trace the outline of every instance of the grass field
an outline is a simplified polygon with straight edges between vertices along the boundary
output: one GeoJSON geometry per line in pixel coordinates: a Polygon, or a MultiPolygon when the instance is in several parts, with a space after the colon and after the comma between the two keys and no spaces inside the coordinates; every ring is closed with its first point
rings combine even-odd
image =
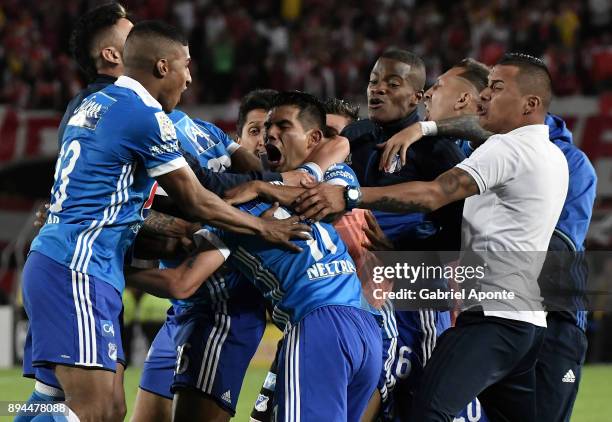
{"type": "MultiPolygon", "coordinates": [[[[612,420],[612,365],[592,365],[585,368],[578,398],[571,422],[608,422],[612,420]]],[[[6,370],[0,370],[0,401],[25,400],[29,397],[33,386],[32,381],[21,377],[20,368],[6,370]]],[[[252,366],[247,374],[238,405],[237,414],[235,420],[239,422],[248,421],[248,416],[252,405],[257,395],[267,370],[260,366],[252,366]]],[[[126,373],[125,387],[128,406],[128,420],[134,400],[141,371],[135,368],[130,368],[126,373]]],[[[11,419],[6,417],[0,417],[2,421],[11,419]]]]}

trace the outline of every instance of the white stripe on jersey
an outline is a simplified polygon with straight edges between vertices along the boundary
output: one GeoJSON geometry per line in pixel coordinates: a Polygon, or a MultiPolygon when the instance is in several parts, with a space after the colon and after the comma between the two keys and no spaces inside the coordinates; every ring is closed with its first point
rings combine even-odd
{"type": "Polygon", "coordinates": [[[253,277],[260,281],[268,287],[271,298],[277,301],[281,301],[283,297],[284,293],[280,286],[280,282],[272,272],[265,268],[263,266],[262,262],[256,257],[250,254],[242,247],[238,247],[234,252],[234,257],[236,258],[248,267],[253,277]]]}
{"type": "Polygon", "coordinates": [[[100,224],[91,238],[88,245],[89,250],[81,271],[86,272],[93,252],[93,243],[100,234],[105,225],[113,224],[116,220],[123,204],[128,202],[129,198],[128,188],[133,184],[135,167],[129,164],[127,172],[127,179],[125,176],[121,184],[121,190],[118,194],[119,199],[110,214],[110,218],[105,222],[104,221],[100,224]]]}
{"type": "Polygon", "coordinates": [[[110,204],[104,209],[102,221],[94,220],[89,227],[79,234],[74,254],[71,263],[70,268],[77,271],[86,272],[93,250],[93,244],[96,238],[98,237],[105,225],[112,224],[116,219],[123,204],[127,202],[129,198],[128,189],[133,184],[135,167],[131,164],[125,164],[122,168],[121,174],[117,182],[117,186],[116,190],[111,196],[110,204]]]}
{"type": "Polygon", "coordinates": [[[79,271],[81,271],[83,260],[87,254],[87,249],[88,241],[95,228],[102,224],[108,219],[109,211],[112,206],[113,208],[116,201],[117,193],[121,188],[123,180],[127,172],[127,164],[122,167],[122,171],[117,182],[117,189],[112,195],[110,205],[104,209],[102,221],[94,220],[88,229],[87,229],[80,234],[77,239],[77,244],[75,249],[75,253],[72,260],[70,268],[79,271]],[[76,261],[76,267],[74,266],[76,261]]]}

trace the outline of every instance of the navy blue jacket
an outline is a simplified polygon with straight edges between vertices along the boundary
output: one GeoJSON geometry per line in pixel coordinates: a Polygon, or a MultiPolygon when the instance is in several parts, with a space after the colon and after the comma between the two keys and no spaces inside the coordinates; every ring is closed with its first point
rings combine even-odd
{"type": "MultiPolygon", "coordinates": [[[[353,168],[361,185],[373,187],[387,186],[410,181],[431,181],[463,160],[465,155],[452,139],[438,137],[428,137],[417,142],[408,149],[406,163],[398,172],[388,173],[378,170],[381,151],[377,146],[401,130],[420,120],[416,110],[404,118],[383,126],[367,119],[358,121],[348,125],[341,134],[349,139],[351,152],[348,164],[353,168]]],[[[463,204],[463,200],[446,206],[428,215],[420,213],[401,214],[380,212],[375,212],[377,220],[388,237],[393,240],[398,250],[459,250],[463,204]]]]}

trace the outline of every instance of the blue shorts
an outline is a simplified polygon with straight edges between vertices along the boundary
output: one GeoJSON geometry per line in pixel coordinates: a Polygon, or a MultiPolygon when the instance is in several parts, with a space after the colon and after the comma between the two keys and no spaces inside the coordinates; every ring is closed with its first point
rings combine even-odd
{"type": "Polygon", "coordinates": [[[342,306],[323,306],[306,315],[300,322],[287,330],[284,336],[278,364],[277,390],[274,399],[274,411],[278,421],[359,421],[378,382],[382,366],[382,347],[381,328],[372,314],[354,307],[342,306]]]}
{"type": "Polygon", "coordinates": [[[171,389],[176,363],[177,352],[174,340],[179,327],[177,321],[177,314],[180,314],[185,308],[172,306],[167,312],[167,318],[151,345],[144,363],[139,387],[144,390],[166,398],[172,400],[173,396],[171,389]]]}
{"type": "Polygon", "coordinates": [[[123,357],[120,328],[122,301],[120,293],[109,284],[95,277],[72,270],[34,250],[29,255],[23,270],[23,296],[24,306],[29,319],[28,337],[24,353],[24,374],[40,377],[40,381],[58,387],[56,378],[50,379],[48,370],[37,372],[36,368],[44,367],[51,369],[56,365],[61,365],[115,371],[118,360],[123,357]]]}
{"type": "MultiPolygon", "coordinates": [[[[218,405],[234,415],[239,395],[248,366],[259,345],[265,329],[266,323],[264,300],[256,290],[250,297],[250,303],[246,303],[242,300],[230,300],[210,305],[194,305],[176,316],[176,320],[179,327],[175,337],[178,353],[174,378],[171,389],[172,393],[184,388],[195,389],[204,395],[213,399],[218,405]]],[[[252,285],[242,286],[250,290],[252,285]]]]}

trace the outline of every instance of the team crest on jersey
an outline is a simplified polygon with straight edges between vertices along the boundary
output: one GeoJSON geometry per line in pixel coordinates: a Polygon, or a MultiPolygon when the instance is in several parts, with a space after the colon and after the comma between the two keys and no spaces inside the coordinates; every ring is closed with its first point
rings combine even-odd
{"type": "Polygon", "coordinates": [[[177,139],[176,132],[173,123],[163,111],[155,113],[156,118],[160,129],[160,134],[163,141],[171,141],[177,139]]]}
{"type": "Polygon", "coordinates": [[[265,395],[261,394],[259,394],[256,401],[255,405],[255,409],[259,412],[266,412],[268,403],[269,401],[269,397],[265,395]]]}
{"type": "Polygon", "coordinates": [[[116,100],[103,93],[99,92],[85,99],[74,112],[68,123],[69,126],[76,126],[94,130],[96,127],[100,119],[108,110],[110,106],[114,104],[116,100]]]}

